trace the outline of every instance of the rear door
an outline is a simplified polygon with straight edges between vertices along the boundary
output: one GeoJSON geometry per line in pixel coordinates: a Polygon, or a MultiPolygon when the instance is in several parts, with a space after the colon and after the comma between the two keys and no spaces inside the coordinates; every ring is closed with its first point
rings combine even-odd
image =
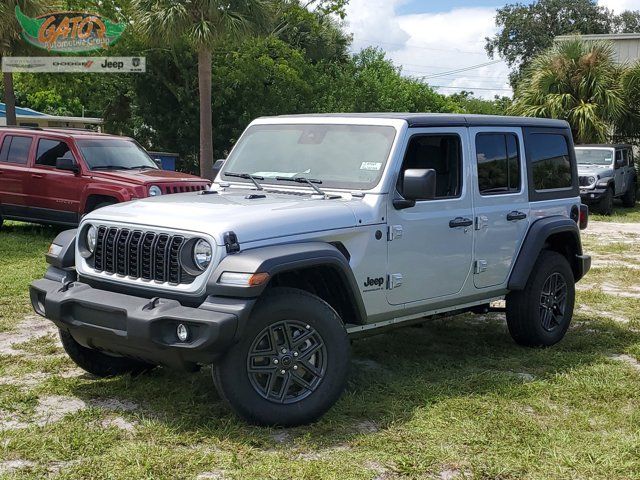
{"type": "Polygon", "coordinates": [[[476,127],[470,129],[475,171],[473,187],[475,217],[474,222],[475,235],[474,258],[474,285],[479,289],[501,285],[505,282],[528,229],[530,210],[526,185],[526,170],[524,166],[524,146],[521,128],[476,127]]]}
{"type": "Polygon", "coordinates": [[[71,145],[65,140],[53,137],[39,137],[37,141],[34,158],[30,172],[29,193],[29,204],[31,208],[32,215],[43,221],[47,221],[64,224],[77,224],[83,187],[81,175],[70,171],[58,170],[55,166],[58,158],[64,158],[73,159],[75,163],[79,164],[71,149],[71,145]]]}
{"type": "Polygon", "coordinates": [[[3,216],[29,220],[27,196],[27,188],[29,180],[28,163],[33,144],[32,138],[28,136],[5,134],[0,147],[0,208],[3,216]]]}

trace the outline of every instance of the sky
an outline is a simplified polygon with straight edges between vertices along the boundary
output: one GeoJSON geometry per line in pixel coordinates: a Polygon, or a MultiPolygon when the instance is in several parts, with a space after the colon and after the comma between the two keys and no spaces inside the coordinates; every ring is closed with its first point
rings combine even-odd
{"type": "MultiPolygon", "coordinates": [[[[508,79],[509,69],[504,62],[493,63],[484,50],[485,37],[493,35],[496,31],[494,19],[496,9],[509,2],[494,0],[351,0],[347,8],[346,26],[348,31],[353,34],[353,50],[357,51],[368,46],[376,46],[386,50],[388,57],[401,67],[404,74],[422,78],[446,95],[469,89],[482,98],[492,98],[496,95],[512,95],[508,79]],[[456,70],[486,64],[463,72],[449,73],[456,70]]],[[[618,12],[629,9],[640,10],[640,0],[599,0],[598,3],[618,12]]]]}

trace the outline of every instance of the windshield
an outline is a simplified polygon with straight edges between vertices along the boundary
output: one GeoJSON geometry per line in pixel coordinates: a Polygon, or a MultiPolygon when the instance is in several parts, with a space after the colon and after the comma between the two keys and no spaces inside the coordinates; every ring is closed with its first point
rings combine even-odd
{"type": "Polygon", "coordinates": [[[154,161],[150,158],[146,151],[134,142],[130,140],[122,139],[111,138],[105,139],[78,140],[77,144],[89,168],[93,170],[108,169],[140,169],[147,168],[156,169],[158,168],[154,161]]]}
{"type": "Polygon", "coordinates": [[[251,174],[265,179],[260,183],[287,183],[275,177],[303,177],[316,180],[324,188],[329,187],[351,189],[369,189],[375,186],[380,179],[396,134],[395,128],[387,126],[335,125],[254,125],[247,130],[226,162],[222,174],[225,179],[237,181],[237,177],[225,176],[225,172],[240,174],[251,174]]]}
{"type": "Polygon", "coordinates": [[[587,164],[610,165],[613,163],[613,159],[614,151],[611,149],[592,149],[576,148],[576,158],[578,164],[587,164]]]}

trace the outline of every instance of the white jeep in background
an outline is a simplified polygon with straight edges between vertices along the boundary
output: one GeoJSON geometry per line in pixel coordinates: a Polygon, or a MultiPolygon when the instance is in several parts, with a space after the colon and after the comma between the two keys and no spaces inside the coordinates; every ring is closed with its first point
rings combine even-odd
{"type": "Polygon", "coordinates": [[[319,418],[336,402],[344,388],[350,361],[350,339],[424,321],[434,315],[489,311],[491,302],[506,298],[506,316],[510,334],[519,345],[550,346],[563,339],[572,318],[576,283],[589,271],[590,257],[582,253],[579,228],[587,225],[587,208],[581,205],[576,162],[569,125],[563,121],[523,118],[429,114],[347,114],[257,118],[241,136],[210,190],[146,199],[102,208],[85,216],[78,229],[61,233],[50,247],[46,277],[31,284],[33,309],[58,325],[65,350],[81,368],[104,377],[163,365],[188,369],[211,364],[218,392],[238,414],[252,423],[281,426],[304,424],[319,418]]]}
{"type": "Polygon", "coordinates": [[[631,208],[636,205],[638,183],[632,145],[620,144],[616,145],[579,145],[575,148],[578,167],[581,200],[584,204],[593,205],[600,214],[611,215],[613,208],[613,202],[615,198],[621,199],[624,207],[631,208]]]}

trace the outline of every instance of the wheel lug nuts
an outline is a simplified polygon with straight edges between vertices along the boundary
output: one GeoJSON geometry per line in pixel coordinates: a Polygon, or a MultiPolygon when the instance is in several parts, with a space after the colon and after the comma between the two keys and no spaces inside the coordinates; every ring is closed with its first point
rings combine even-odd
{"type": "Polygon", "coordinates": [[[277,365],[279,362],[277,358],[273,360],[273,363],[277,365]]]}
{"type": "Polygon", "coordinates": [[[299,353],[298,352],[294,352],[293,355],[294,357],[298,357],[299,353]]]}
{"type": "Polygon", "coordinates": [[[310,325],[306,325],[305,328],[308,330],[311,328],[310,325]]]}
{"type": "Polygon", "coordinates": [[[296,366],[295,364],[293,367],[294,370],[297,370],[298,368],[297,364],[296,366]]]}
{"type": "Polygon", "coordinates": [[[279,372],[284,375],[286,372],[284,369],[279,372]]]}
{"type": "Polygon", "coordinates": [[[283,348],[281,351],[282,354],[285,354],[287,352],[286,349],[283,348]]]}

